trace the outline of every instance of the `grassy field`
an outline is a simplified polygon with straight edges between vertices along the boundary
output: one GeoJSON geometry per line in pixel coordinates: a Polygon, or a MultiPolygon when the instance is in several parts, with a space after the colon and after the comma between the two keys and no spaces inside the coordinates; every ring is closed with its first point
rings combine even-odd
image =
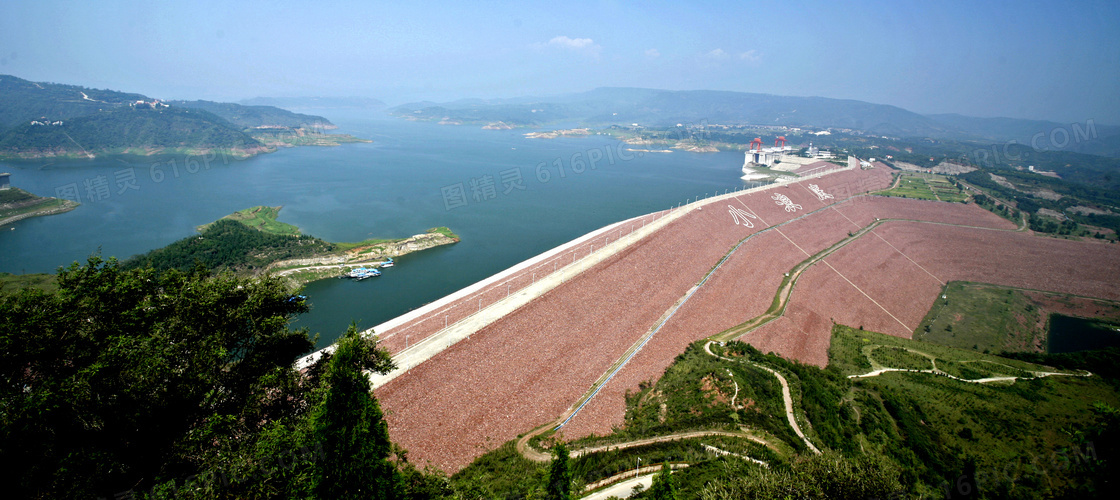
{"type": "MultiPolygon", "coordinates": [[[[1093,424],[1095,402],[1114,406],[1120,401],[1112,383],[1097,376],[1087,377],[1060,376],[984,384],[968,383],[926,373],[895,372],[854,380],[848,398],[859,417],[855,423],[861,428],[861,447],[880,447],[905,467],[926,466],[927,484],[936,485],[935,477],[970,462],[989,477],[982,488],[990,492],[1011,492],[1010,497],[1032,497],[1049,488],[1058,489],[1075,485],[1062,467],[1032,468],[1041,454],[1049,460],[1076,445],[1074,430],[1093,424]],[[899,452],[897,447],[904,442],[909,451],[899,452]]],[[[874,361],[892,363],[880,357],[870,361],[865,353],[869,346],[904,349],[933,357],[939,369],[953,375],[973,379],[996,376],[1030,376],[1028,372],[1053,369],[1020,361],[839,326],[834,328],[829,365],[847,375],[866,373],[874,361]]]]}
{"type": "Polygon", "coordinates": [[[426,231],[428,233],[436,233],[441,234],[450,238],[458,240],[459,236],[449,229],[448,227],[441,226],[431,228],[426,231]]]}
{"type": "Polygon", "coordinates": [[[0,190],[0,204],[14,203],[17,202],[31,200],[36,198],[35,196],[27,192],[17,188],[12,188],[8,189],[0,190]]]}
{"type": "Polygon", "coordinates": [[[914,333],[914,339],[959,348],[993,352],[1008,351],[1025,351],[1040,352],[1044,349],[1046,334],[1046,313],[1022,292],[1005,288],[970,282],[950,282],[944,288],[941,294],[914,333]]]}
{"type": "Polygon", "coordinates": [[[835,367],[844,376],[863,374],[877,368],[928,369],[932,367],[931,360],[941,370],[943,362],[973,364],[981,362],[991,365],[984,369],[1008,376],[1019,376],[1025,371],[1046,371],[1045,367],[970,350],[896,337],[878,333],[838,326],[834,329],[830,354],[829,368],[835,367]]]}
{"type": "MultiPolygon", "coordinates": [[[[239,222],[249,227],[271,234],[295,236],[300,234],[299,228],[293,225],[276,221],[282,207],[257,206],[238,211],[223,218],[239,222]]],[[[206,224],[197,228],[200,232],[206,229],[211,224],[206,224]]]]}
{"type": "Polygon", "coordinates": [[[34,288],[49,292],[57,291],[57,276],[53,274],[31,274],[15,275],[7,273],[0,273],[0,294],[13,293],[24,288],[34,288]]]}
{"type": "Polygon", "coordinates": [[[65,200],[54,198],[41,198],[40,202],[25,206],[14,208],[0,209],[0,219],[26,214],[34,212],[49,211],[64,208],[69,204],[73,203],[65,200]]]}
{"type": "Polygon", "coordinates": [[[918,199],[952,202],[962,202],[968,199],[968,195],[959,189],[944,176],[932,174],[904,172],[899,174],[901,177],[898,187],[877,193],[881,195],[918,199]]]}

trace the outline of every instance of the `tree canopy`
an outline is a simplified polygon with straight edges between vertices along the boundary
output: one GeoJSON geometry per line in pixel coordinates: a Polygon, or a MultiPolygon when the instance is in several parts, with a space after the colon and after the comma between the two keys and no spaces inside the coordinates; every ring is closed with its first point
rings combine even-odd
{"type": "MultiPolygon", "coordinates": [[[[14,498],[112,498],[126,493],[137,498],[396,498],[401,491],[397,462],[390,461],[392,449],[385,423],[363,370],[383,371],[393,368],[389,353],[351,327],[332,355],[325,355],[303,375],[294,368],[294,361],[315,345],[305,330],[289,330],[288,322],[308,307],[276,278],[246,279],[226,274],[211,275],[200,268],[189,271],[121,268],[117,261],[93,257],[84,265],[75,264],[59,272],[57,292],[26,289],[0,298],[0,457],[9,495],[14,498]]],[[[412,477],[416,483],[439,481],[412,477]]]]}

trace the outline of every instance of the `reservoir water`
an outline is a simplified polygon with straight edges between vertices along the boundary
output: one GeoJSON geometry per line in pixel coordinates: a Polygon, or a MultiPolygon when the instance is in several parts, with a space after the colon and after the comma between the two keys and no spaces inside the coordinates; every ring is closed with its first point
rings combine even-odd
{"type": "MultiPolygon", "coordinates": [[[[527,130],[495,130],[404,121],[373,112],[326,110],[299,110],[324,115],[340,126],[340,131],[375,142],[337,146],[291,148],[241,161],[216,157],[170,158],[128,162],[116,159],[0,163],[0,171],[11,172],[12,185],[42,196],[77,195],[83,205],[69,213],[20,221],[0,230],[0,272],[22,273],[50,272],[95,253],[123,258],[157,248],[193,234],[196,226],[254,205],[283,205],[279,220],[299,226],[303,232],[330,241],[355,241],[376,237],[405,237],[435,226],[448,226],[462,237],[461,243],[404,256],[380,278],[358,282],[330,279],[311,283],[304,290],[313,309],[294,323],[320,335],[320,347],[336,339],[352,321],[368,328],[436,299],[604,225],[676,205],[695,197],[740,187],[742,153],[637,153],[606,136],[531,140],[522,136],[527,130]]],[[[673,262],[650,262],[670,269],[673,262]]]]}
{"type": "Polygon", "coordinates": [[[1110,347],[1120,347],[1120,326],[1097,320],[1068,316],[1056,313],[1051,313],[1050,318],[1049,334],[1047,344],[1047,352],[1053,354],[1075,352],[1089,350],[1104,349],[1110,347]]]}

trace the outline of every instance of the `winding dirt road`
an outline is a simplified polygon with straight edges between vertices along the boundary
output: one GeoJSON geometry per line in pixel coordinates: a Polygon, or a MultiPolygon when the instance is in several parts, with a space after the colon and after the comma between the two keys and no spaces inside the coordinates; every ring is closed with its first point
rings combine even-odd
{"type": "Polygon", "coordinates": [[[821,453],[804,434],[796,420],[789,384],[783,375],[777,371],[769,367],[756,363],[733,359],[720,356],[712,352],[710,347],[715,341],[710,341],[705,344],[705,351],[710,355],[726,361],[739,362],[745,362],[753,366],[767,371],[776,377],[782,388],[782,396],[787,420],[790,426],[799,437],[804,442],[805,446],[816,454],[821,453]]]}

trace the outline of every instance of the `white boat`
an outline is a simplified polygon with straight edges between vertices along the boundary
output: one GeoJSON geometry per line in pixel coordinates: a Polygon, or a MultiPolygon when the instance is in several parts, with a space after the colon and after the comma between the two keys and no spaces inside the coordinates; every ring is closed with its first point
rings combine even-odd
{"type": "Polygon", "coordinates": [[[343,277],[347,277],[355,279],[359,281],[367,278],[380,276],[381,272],[376,269],[361,267],[362,268],[353,269],[343,277]]]}

